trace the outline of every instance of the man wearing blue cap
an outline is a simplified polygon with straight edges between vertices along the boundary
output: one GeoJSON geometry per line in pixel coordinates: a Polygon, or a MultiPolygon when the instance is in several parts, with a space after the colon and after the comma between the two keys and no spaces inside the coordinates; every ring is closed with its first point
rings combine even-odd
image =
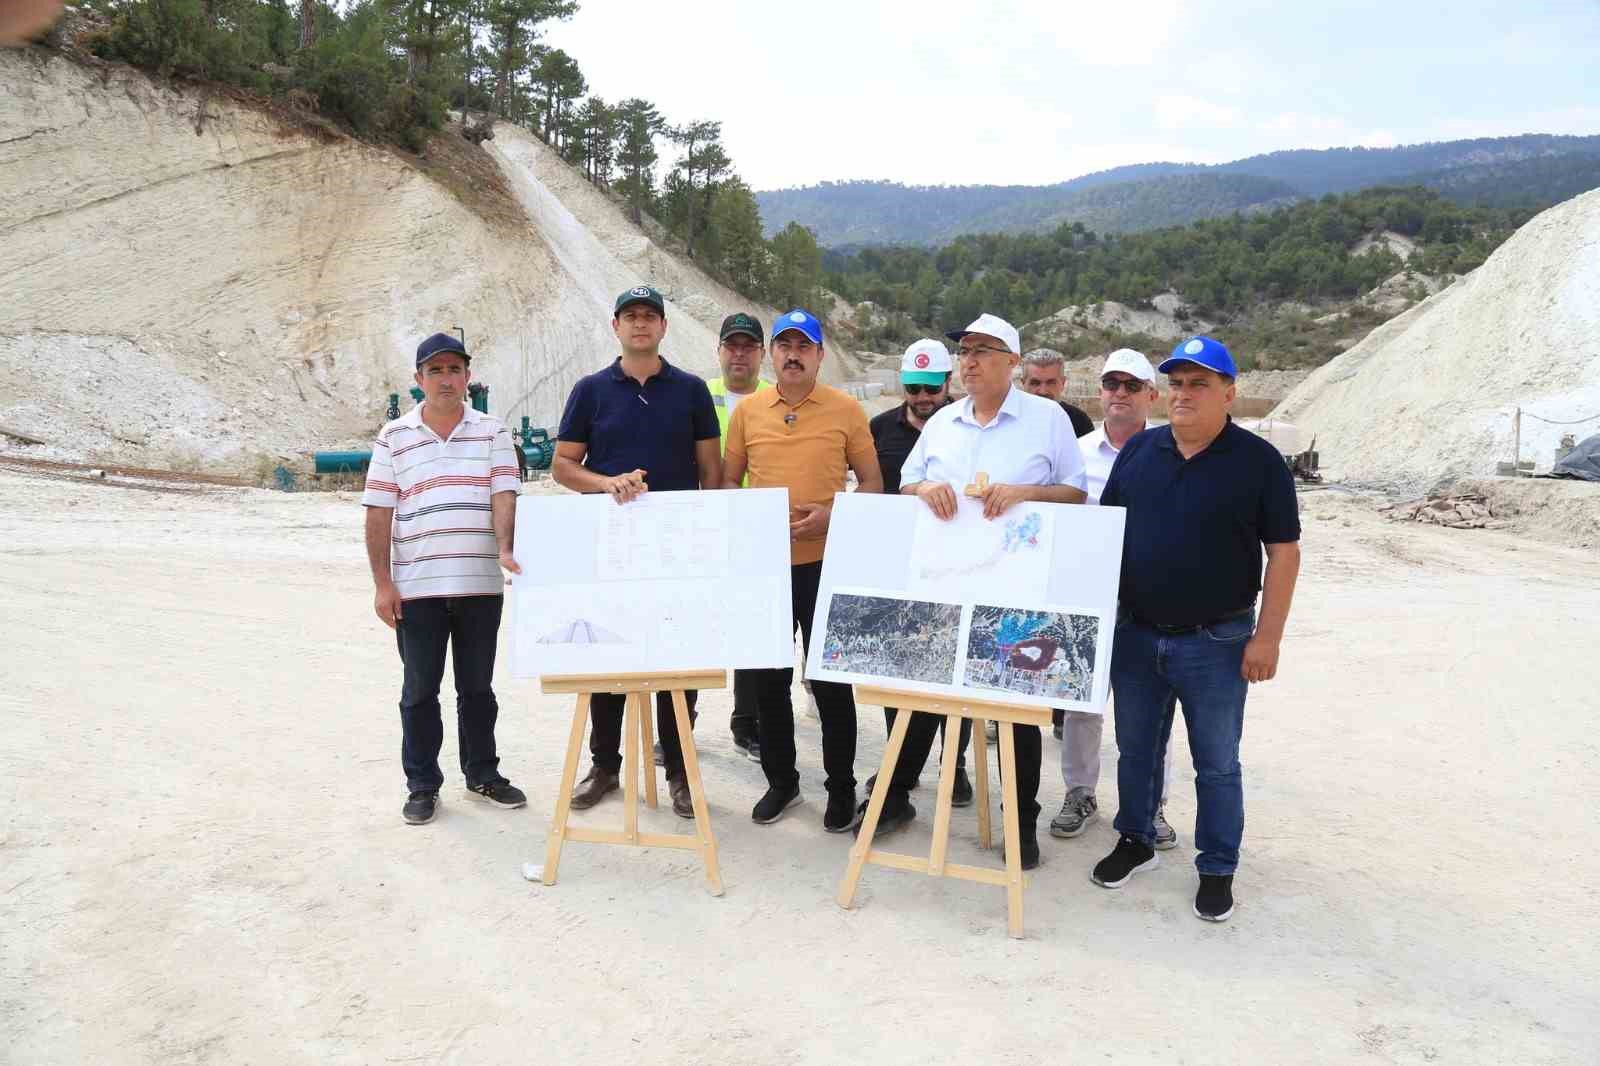
{"type": "MultiPolygon", "coordinates": [[[[817,381],[824,355],[821,322],[798,308],[778,317],[772,328],[771,349],[776,385],[741,402],[729,421],[725,445],[724,486],[738,489],[747,476],[750,488],[784,487],[789,493],[792,617],[808,649],[834,494],[845,490],[847,469],[856,473],[859,492],[879,492],[883,486],[873,441],[863,408],[852,397],[817,381]]],[[[751,812],[755,823],[772,824],[801,799],[791,698],[793,668],[740,671],[754,680],[757,692],[761,763],[770,787],[751,812]]],[[[848,832],[854,819],[856,711],[851,685],[814,680],[811,684],[821,726],[827,802],[822,825],[827,832],[848,832]]]]}
{"type": "Polygon", "coordinates": [[[1273,679],[1298,571],[1300,526],[1293,479],[1273,445],[1233,424],[1228,412],[1235,395],[1236,365],[1225,347],[1207,336],[1181,342],[1158,369],[1168,375],[1170,424],[1134,435],[1120,450],[1101,496],[1101,505],[1126,507],[1126,529],[1111,673],[1118,752],[1119,843],[1090,875],[1101,886],[1118,889],[1136,873],[1157,866],[1154,821],[1162,791],[1162,766],[1177,702],[1181,702],[1196,773],[1196,864],[1200,881],[1193,912],[1205,921],[1224,922],[1234,910],[1232,888],[1244,823],[1239,747],[1248,684],[1273,679]]]}
{"type": "MultiPolygon", "coordinates": [[[[663,296],[651,286],[637,286],[618,295],[611,324],[621,352],[608,366],[579,380],[570,394],[559,426],[552,475],[559,484],[581,493],[607,493],[621,506],[650,491],[679,491],[721,488],[720,430],[710,392],[703,379],[670,365],[659,352],[668,327],[663,296]]],[[[570,796],[573,809],[588,809],[619,787],[624,696],[598,692],[591,697],[591,770],[570,796]]],[[[669,693],[657,693],[657,728],[673,811],[684,819],[695,817],[684,771],[681,742],[669,693]]],[[[691,689],[686,695],[692,727],[698,693],[691,689]]]]}
{"type": "Polygon", "coordinates": [[[491,686],[505,583],[500,568],[519,573],[512,555],[515,503],[521,483],[511,436],[505,425],[465,403],[471,376],[466,348],[456,336],[440,333],[423,340],[416,352],[416,382],[425,395],[422,404],[382,428],[374,445],[362,502],[366,508],[365,539],[374,584],[376,613],[394,632],[404,671],[400,710],[403,738],[401,756],[409,793],[402,815],[408,824],[425,824],[433,819],[443,778],[438,760],[443,738],[439,695],[447,649],[452,653],[457,703],[459,760],[470,796],[503,808],[523,807],[526,796],[499,773],[494,730],[499,706],[491,686]]]}

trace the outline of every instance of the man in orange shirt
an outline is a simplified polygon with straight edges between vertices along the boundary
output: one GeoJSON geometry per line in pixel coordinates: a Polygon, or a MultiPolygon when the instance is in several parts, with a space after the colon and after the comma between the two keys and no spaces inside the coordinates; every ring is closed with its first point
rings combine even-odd
{"type": "MultiPolygon", "coordinates": [[[[730,418],[724,445],[724,487],[787,488],[790,502],[792,618],[808,651],[833,497],[845,489],[847,468],[856,474],[859,492],[881,492],[882,480],[867,417],[856,399],[817,381],[824,354],[821,324],[810,313],[798,309],[780,316],[773,325],[771,351],[777,386],[742,401],[730,418]]],[[[791,692],[793,668],[741,671],[756,678],[762,767],[770,787],[751,812],[754,822],[773,823],[801,799],[796,760],[791,692]]],[[[855,810],[856,709],[850,685],[815,680],[811,684],[821,726],[828,801],[822,826],[829,832],[846,832],[852,827],[855,810]]]]}

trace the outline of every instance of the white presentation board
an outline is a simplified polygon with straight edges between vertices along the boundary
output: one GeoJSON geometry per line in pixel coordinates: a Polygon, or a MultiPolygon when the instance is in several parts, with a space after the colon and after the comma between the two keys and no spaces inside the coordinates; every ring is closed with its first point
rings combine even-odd
{"type": "Polygon", "coordinates": [[[624,505],[600,494],[522,495],[517,501],[515,555],[523,573],[512,581],[511,646],[513,676],[521,677],[791,666],[794,656],[789,557],[788,495],[782,488],[729,491],[650,492],[624,505]]]}
{"type": "Polygon", "coordinates": [[[806,672],[806,677],[1103,713],[1109,686],[1109,664],[1119,582],[1125,512],[1117,507],[1021,503],[994,520],[983,519],[981,501],[962,497],[956,518],[943,522],[917,497],[848,493],[835,496],[806,672]]]}

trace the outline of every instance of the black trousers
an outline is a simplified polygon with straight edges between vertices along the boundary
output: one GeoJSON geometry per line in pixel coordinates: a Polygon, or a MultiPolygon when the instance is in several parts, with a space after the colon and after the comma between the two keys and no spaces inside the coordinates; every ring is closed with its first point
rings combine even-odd
{"type": "MultiPolygon", "coordinates": [[[[741,684],[737,675],[747,675],[746,683],[757,699],[762,768],[771,787],[788,787],[798,784],[791,691],[793,668],[736,671],[735,690],[741,684]]],[[[810,683],[821,725],[827,791],[849,791],[853,796],[855,784],[853,767],[857,738],[856,709],[851,685],[814,680],[810,683]]],[[[791,566],[792,609],[807,655],[822,566],[821,561],[791,566]]]]}
{"type": "MultiPolygon", "coordinates": [[[[1020,827],[1025,833],[1035,829],[1041,808],[1037,801],[1040,779],[1042,755],[1042,737],[1040,727],[1015,725],[1015,755],[1017,771],[1018,810],[1020,827]]],[[[910,724],[891,782],[891,788],[904,792],[915,785],[928,759],[934,737],[945,720],[943,716],[916,711],[910,724]]],[[[1007,728],[1006,723],[999,723],[1000,730],[1007,728]]]]}
{"type": "MultiPolygon", "coordinates": [[[[972,732],[972,719],[962,718],[958,739],[959,743],[957,762],[957,769],[964,769],[966,765],[966,754],[970,744],[972,732]]],[[[892,707],[884,707],[886,732],[892,732],[898,710],[892,707]]],[[[939,716],[938,721],[938,731],[942,745],[945,739],[947,720],[939,716]]]]}
{"type": "MultiPolygon", "coordinates": [[[[622,765],[621,748],[626,696],[619,693],[594,693],[591,697],[590,715],[591,719],[590,750],[595,767],[613,773],[620,773],[622,765]]],[[[656,737],[661,745],[666,776],[670,782],[683,776],[682,748],[670,693],[662,691],[655,694],[656,720],[656,737]]],[[[696,717],[697,690],[686,690],[686,699],[692,729],[696,717]]],[[[653,757],[649,751],[642,756],[649,761],[653,757]]]]}
{"type": "Polygon", "coordinates": [[[736,740],[759,739],[758,707],[759,703],[759,679],[750,676],[757,671],[735,671],[733,682],[733,709],[730,719],[730,731],[736,740]]]}
{"type": "Polygon", "coordinates": [[[458,752],[461,769],[469,787],[500,781],[494,731],[499,708],[491,684],[504,597],[497,595],[419,598],[405,601],[396,628],[397,646],[405,674],[399,707],[403,734],[401,757],[409,791],[437,791],[444,782],[438,759],[443,737],[439,690],[442,683],[447,647],[452,656],[458,728],[458,752]]]}

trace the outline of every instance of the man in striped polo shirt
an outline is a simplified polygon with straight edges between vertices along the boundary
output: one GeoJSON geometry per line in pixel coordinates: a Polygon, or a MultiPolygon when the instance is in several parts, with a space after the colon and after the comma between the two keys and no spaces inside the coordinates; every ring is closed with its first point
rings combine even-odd
{"type": "Polygon", "coordinates": [[[494,733],[498,705],[491,685],[505,581],[500,571],[520,572],[512,556],[515,503],[521,485],[511,435],[501,422],[466,404],[470,374],[468,353],[455,336],[439,333],[424,340],[417,349],[415,379],[425,398],[412,411],[384,426],[375,442],[364,494],[366,547],[376,588],[375,608],[379,619],[395,630],[404,676],[400,705],[403,738],[401,755],[409,793],[402,817],[412,825],[432,820],[443,777],[438,761],[443,735],[439,698],[447,646],[451,649],[457,701],[459,759],[469,795],[507,809],[524,806],[527,797],[499,774],[494,733]]]}

